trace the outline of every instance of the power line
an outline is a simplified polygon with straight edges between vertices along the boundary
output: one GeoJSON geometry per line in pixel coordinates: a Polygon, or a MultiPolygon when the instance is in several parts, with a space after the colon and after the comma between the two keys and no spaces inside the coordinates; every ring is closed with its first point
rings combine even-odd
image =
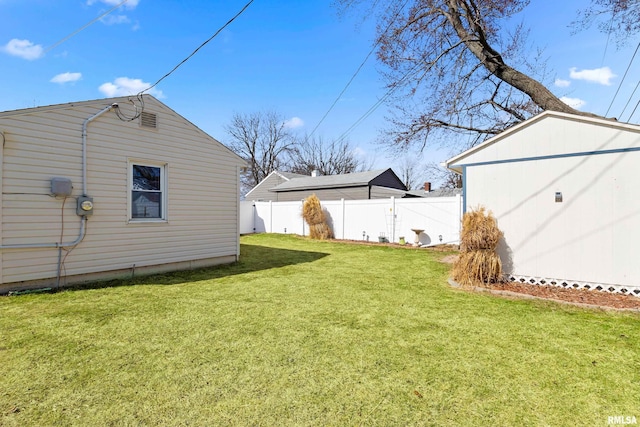
{"type": "Polygon", "coordinates": [[[50,51],[61,44],[75,35],[93,24],[120,7],[129,0],[123,0],[118,4],[91,21],[77,30],[50,46],[43,51],[43,55],[50,51]]]}
{"type": "MultiPolygon", "coordinates": [[[[380,37],[378,39],[350,79],[340,93],[320,120],[313,129],[307,138],[310,138],[315,132],[335,106],[346,91],[355,78],[360,72],[364,65],[380,43],[380,37]]],[[[387,26],[381,34],[381,36],[385,34],[390,28],[404,8],[408,2],[408,0],[405,0],[404,4],[401,6],[390,20],[387,26]]]]}
{"type": "Polygon", "coordinates": [[[609,28],[607,32],[607,37],[604,51],[601,63],[601,67],[603,66],[606,55],[608,48],[608,46],[613,27],[613,23],[615,15],[615,10],[612,14],[611,19],[609,23],[609,28]]]}
{"type": "Polygon", "coordinates": [[[638,108],[639,105],[640,107],[640,100],[639,100],[635,107],[634,108],[634,109],[629,117],[628,122],[630,122],[632,117],[635,113],[637,108],[638,108]]]}
{"type": "Polygon", "coordinates": [[[624,81],[629,70],[640,47],[640,42],[639,42],[633,55],[624,74],[622,79],[615,93],[610,105],[605,114],[605,116],[607,116],[613,104],[624,81]]]}
{"type": "Polygon", "coordinates": [[[356,71],[343,89],[338,96],[334,101],[327,111],[313,129],[309,135],[311,137],[329,114],[353,81],[368,59],[374,51],[378,44],[377,42],[372,49],[367,55],[356,71]]]}
{"type": "Polygon", "coordinates": [[[237,18],[252,4],[254,0],[250,0],[240,11],[229,20],[221,27],[208,39],[199,46],[189,55],[179,63],[170,71],[167,73],[152,85],[138,93],[138,96],[147,91],[148,91],[156,86],[163,80],[169,76],[192,57],[203,47],[217,36],[223,30],[229,25],[237,18]]]}
{"type": "Polygon", "coordinates": [[[371,115],[378,107],[384,103],[399,86],[413,73],[419,68],[421,64],[419,63],[413,67],[396,83],[371,107],[346,130],[336,141],[339,142],[346,138],[351,131],[371,115]]]}
{"type": "MultiPolygon", "coordinates": [[[[640,80],[639,80],[634,89],[621,113],[620,112],[620,116],[621,118],[626,109],[634,95],[636,91],[640,85],[640,80]]],[[[630,115],[629,118],[627,121],[628,122],[630,121],[631,117],[630,115]]]]}

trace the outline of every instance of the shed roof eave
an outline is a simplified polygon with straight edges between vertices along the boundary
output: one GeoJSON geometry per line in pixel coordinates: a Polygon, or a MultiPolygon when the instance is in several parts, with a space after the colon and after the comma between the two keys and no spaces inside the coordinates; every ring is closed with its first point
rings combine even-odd
{"type": "Polygon", "coordinates": [[[640,128],[638,125],[620,122],[611,119],[585,116],[571,114],[547,110],[516,125],[491,138],[476,146],[471,148],[444,162],[442,165],[448,169],[461,173],[461,164],[464,159],[483,149],[504,139],[526,127],[530,126],[548,117],[554,117],[566,120],[570,120],[584,122],[602,126],[606,126],[638,132],[640,128]]]}

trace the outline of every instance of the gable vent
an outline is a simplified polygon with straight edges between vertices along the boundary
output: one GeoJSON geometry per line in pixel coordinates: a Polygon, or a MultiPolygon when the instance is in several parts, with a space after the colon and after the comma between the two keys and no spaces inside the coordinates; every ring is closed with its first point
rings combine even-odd
{"type": "Polygon", "coordinates": [[[157,128],[157,115],[153,113],[143,112],[142,111],[140,118],[140,125],[143,127],[153,128],[157,128]]]}

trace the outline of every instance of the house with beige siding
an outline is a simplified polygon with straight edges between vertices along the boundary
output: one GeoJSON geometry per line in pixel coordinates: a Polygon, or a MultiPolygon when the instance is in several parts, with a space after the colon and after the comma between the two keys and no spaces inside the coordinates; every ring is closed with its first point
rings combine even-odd
{"type": "Polygon", "coordinates": [[[223,145],[161,102],[149,95],[140,98],[121,97],[0,112],[0,140],[2,147],[0,162],[0,293],[16,289],[63,286],[81,282],[208,266],[236,261],[239,256],[239,176],[246,163],[223,145]]]}

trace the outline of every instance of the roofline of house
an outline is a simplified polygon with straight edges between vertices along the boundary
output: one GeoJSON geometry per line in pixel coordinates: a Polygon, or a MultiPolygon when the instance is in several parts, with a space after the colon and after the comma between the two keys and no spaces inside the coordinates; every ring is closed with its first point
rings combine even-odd
{"type": "Polygon", "coordinates": [[[452,158],[442,163],[440,165],[461,175],[463,169],[455,164],[463,159],[491,145],[496,143],[505,138],[518,131],[534,124],[548,117],[553,117],[582,122],[590,123],[598,125],[627,130],[640,133],[640,126],[628,123],[623,123],[611,119],[583,116],[547,110],[535,116],[508,129],[476,146],[471,148],[452,158]]]}
{"type": "MultiPolygon", "coordinates": [[[[368,171],[334,175],[325,175],[314,177],[305,177],[305,183],[301,184],[295,187],[286,187],[282,189],[277,188],[287,183],[283,183],[269,190],[273,192],[286,192],[317,189],[338,188],[348,188],[369,185],[371,181],[389,170],[395,175],[397,179],[401,182],[390,167],[385,169],[379,169],[368,171]],[[339,183],[332,182],[337,176],[360,175],[371,174],[373,173],[378,173],[373,178],[368,180],[354,181],[339,183]],[[322,181],[331,181],[328,183],[322,183],[322,181]]],[[[295,182],[299,182],[296,178],[295,182]]]]}
{"type": "MultiPolygon", "coordinates": [[[[0,118],[34,113],[55,110],[86,106],[98,103],[102,104],[106,107],[115,103],[129,103],[138,99],[135,95],[106,98],[102,98],[90,100],[40,106],[14,110],[0,111],[0,118]]],[[[248,166],[246,161],[224,144],[198,127],[198,126],[170,107],[150,94],[142,94],[143,99],[151,99],[160,104],[176,115],[182,118],[188,123],[200,132],[213,140],[222,146],[240,161],[244,168],[248,166]]]]}

